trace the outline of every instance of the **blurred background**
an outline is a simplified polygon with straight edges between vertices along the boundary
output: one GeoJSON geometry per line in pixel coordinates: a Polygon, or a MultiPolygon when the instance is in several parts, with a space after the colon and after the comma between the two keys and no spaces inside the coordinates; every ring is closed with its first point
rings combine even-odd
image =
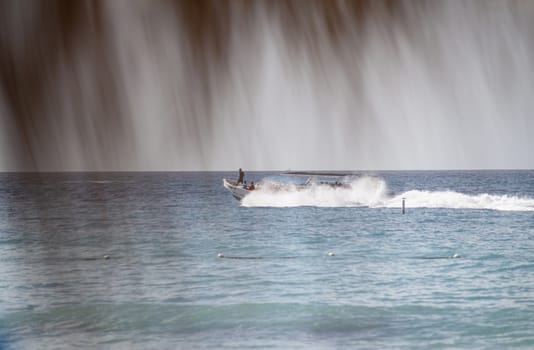
{"type": "Polygon", "coordinates": [[[163,0],[67,1],[0,0],[0,171],[228,170],[243,169],[448,169],[471,168],[534,168],[534,119],[532,115],[534,104],[534,1],[177,1],[163,0]]]}

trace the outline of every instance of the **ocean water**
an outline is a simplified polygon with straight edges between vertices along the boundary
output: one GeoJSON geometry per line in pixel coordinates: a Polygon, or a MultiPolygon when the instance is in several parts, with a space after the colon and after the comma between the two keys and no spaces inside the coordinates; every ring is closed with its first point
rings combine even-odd
{"type": "MultiPolygon", "coordinates": [[[[240,204],[221,186],[223,177],[235,177],[235,173],[82,173],[0,174],[0,349],[194,349],[198,348],[243,349],[534,349],[534,171],[432,171],[424,172],[379,172],[353,180],[352,190],[314,186],[310,190],[275,193],[266,188],[253,193],[240,204]],[[405,216],[401,212],[402,197],[406,204],[405,216]]],[[[246,173],[246,179],[255,182],[272,173],[246,173]]]]}

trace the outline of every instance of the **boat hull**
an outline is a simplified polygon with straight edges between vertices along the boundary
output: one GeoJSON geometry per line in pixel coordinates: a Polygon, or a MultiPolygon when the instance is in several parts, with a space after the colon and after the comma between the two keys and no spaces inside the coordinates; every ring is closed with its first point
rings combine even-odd
{"type": "Polygon", "coordinates": [[[229,190],[234,198],[238,200],[242,200],[244,197],[250,193],[250,190],[245,189],[242,184],[237,184],[237,180],[227,179],[223,179],[223,184],[225,188],[229,190]]]}

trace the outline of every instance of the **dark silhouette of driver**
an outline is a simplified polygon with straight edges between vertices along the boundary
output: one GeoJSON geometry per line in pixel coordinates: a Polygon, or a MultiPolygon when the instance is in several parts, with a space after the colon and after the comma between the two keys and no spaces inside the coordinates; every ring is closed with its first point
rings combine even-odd
{"type": "Polygon", "coordinates": [[[238,184],[242,184],[244,180],[244,173],[242,169],[240,167],[239,170],[239,177],[237,183],[238,184]]]}

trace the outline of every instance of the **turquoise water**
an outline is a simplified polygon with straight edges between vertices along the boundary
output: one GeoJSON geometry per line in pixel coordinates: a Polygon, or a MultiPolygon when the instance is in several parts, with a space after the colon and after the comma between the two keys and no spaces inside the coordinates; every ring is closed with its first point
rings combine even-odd
{"type": "MultiPolygon", "coordinates": [[[[138,173],[2,174],[0,182],[0,348],[11,349],[57,348],[154,349],[176,348],[375,349],[534,349],[534,171],[445,172],[383,172],[354,183],[352,192],[317,187],[308,193],[285,193],[281,195],[261,190],[241,205],[222,186],[222,177],[235,177],[234,173],[138,173]],[[401,198],[406,198],[406,215],[401,215],[401,198]]],[[[272,173],[246,173],[247,179],[255,182],[272,173]]]]}

